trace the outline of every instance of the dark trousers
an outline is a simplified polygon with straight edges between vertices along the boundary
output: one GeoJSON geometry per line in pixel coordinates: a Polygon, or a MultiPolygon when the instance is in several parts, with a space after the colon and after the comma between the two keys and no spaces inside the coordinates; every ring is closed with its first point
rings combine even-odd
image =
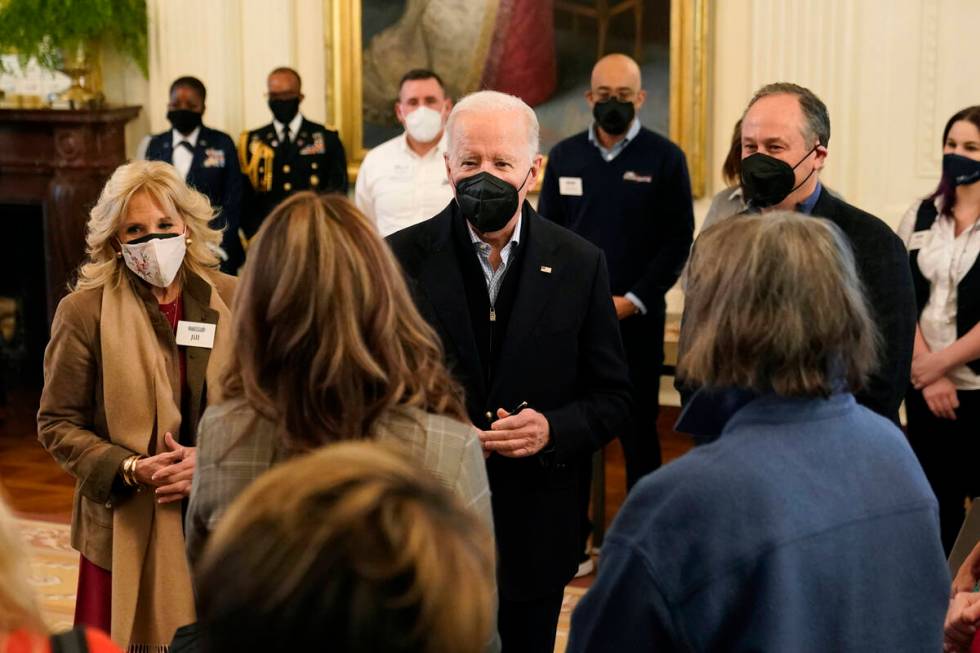
{"type": "Polygon", "coordinates": [[[980,464],[980,390],[957,391],[960,407],[956,410],[957,420],[939,418],[932,414],[919,391],[910,389],[906,397],[907,429],[908,439],[922,466],[938,501],[940,514],[940,525],[944,549],[948,555],[954,543],[965,516],[964,501],[967,497],[980,496],[980,474],[977,469],[980,464]]]}
{"type": "Polygon", "coordinates": [[[553,653],[564,590],[561,589],[545,597],[526,601],[513,601],[500,597],[498,613],[498,629],[502,645],[502,653],[553,653]]]}
{"type": "MultiPolygon", "coordinates": [[[[659,468],[662,460],[657,423],[659,412],[660,379],[663,365],[664,312],[656,313],[657,306],[647,307],[652,311],[645,315],[636,314],[619,322],[633,390],[633,403],[630,419],[619,434],[619,439],[623,449],[626,469],[627,492],[644,476],[659,468]]],[[[583,529],[583,561],[588,539],[594,529],[589,514],[591,494],[591,481],[582,487],[581,505],[583,529]]]]}
{"type": "Polygon", "coordinates": [[[663,359],[664,314],[657,311],[655,306],[647,306],[650,311],[647,315],[634,315],[619,322],[633,389],[633,405],[630,423],[619,436],[623,448],[626,467],[627,490],[631,489],[639,479],[661,466],[661,452],[657,427],[659,411],[659,396],[663,359]]]}

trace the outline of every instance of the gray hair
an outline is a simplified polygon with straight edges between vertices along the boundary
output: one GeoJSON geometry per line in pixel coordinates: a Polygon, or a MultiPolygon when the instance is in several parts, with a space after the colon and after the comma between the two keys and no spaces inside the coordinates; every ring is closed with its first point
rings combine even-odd
{"type": "Polygon", "coordinates": [[[816,141],[824,147],[828,147],[831,131],[829,113],[826,106],[820,98],[809,89],[799,85],[787,82],[778,82],[765,85],[756,92],[750,101],[743,114],[743,118],[750,108],[759,100],[768,96],[786,94],[797,96],[805,120],[804,137],[809,141],[816,141]]]}
{"type": "Polygon", "coordinates": [[[853,390],[860,388],[876,366],[880,342],[857,272],[854,257],[846,237],[833,223],[790,212],[775,212],[767,215],[737,216],[710,227],[699,236],[691,254],[677,373],[682,382],[716,388],[737,387],[789,396],[829,396],[842,380],[853,390]]]}
{"type": "Polygon", "coordinates": [[[470,94],[462,98],[453,108],[447,121],[446,130],[448,142],[448,151],[452,154],[454,146],[454,131],[455,121],[461,113],[491,113],[511,111],[522,112],[525,118],[529,158],[533,160],[539,152],[539,122],[533,109],[518,97],[497,91],[484,90],[470,94]]]}

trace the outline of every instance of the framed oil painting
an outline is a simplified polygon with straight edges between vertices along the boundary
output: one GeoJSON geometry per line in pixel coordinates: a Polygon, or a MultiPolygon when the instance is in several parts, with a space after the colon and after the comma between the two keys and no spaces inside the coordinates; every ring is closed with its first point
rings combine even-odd
{"type": "Polygon", "coordinates": [[[350,160],[352,176],[367,150],[402,132],[393,110],[401,75],[413,68],[428,68],[440,74],[452,99],[480,89],[495,89],[519,96],[535,109],[541,124],[541,149],[544,154],[558,141],[586,128],[592,119],[584,97],[592,65],[602,53],[627,52],[639,62],[647,99],[639,114],[642,124],[671,138],[683,148],[688,158],[695,196],[702,196],[705,185],[708,0],[364,0],[325,0],[329,119],[339,130],[350,160]]]}

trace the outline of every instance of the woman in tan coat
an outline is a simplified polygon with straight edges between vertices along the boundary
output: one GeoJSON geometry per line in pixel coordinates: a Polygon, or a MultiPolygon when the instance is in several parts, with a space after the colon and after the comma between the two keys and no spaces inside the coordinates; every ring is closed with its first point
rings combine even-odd
{"type": "Polygon", "coordinates": [[[195,620],[192,590],[184,550],[181,510],[189,493],[196,459],[196,424],[206,405],[218,401],[219,375],[229,357],[230,306],[235,280],[218,272],[214,250],[222,235],[207,226],[214,213],[205,196],[189,188],[170,164],[138,161],[119,167],[108,181],[87,223],[87,261],[79,268],[77,284],[57,307],[44,365],[45,382],[38,418],[39,439],[56,460],[77,479],[72,525],[72,544],[81,554],[75,622],[108,630],[116,642],[132,651],[165,651],[177,627],[195,620]]]}

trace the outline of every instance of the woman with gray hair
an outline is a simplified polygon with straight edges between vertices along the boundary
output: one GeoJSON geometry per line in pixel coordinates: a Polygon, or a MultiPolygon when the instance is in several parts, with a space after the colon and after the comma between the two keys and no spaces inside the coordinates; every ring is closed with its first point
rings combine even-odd
{"type": "Polygon", "coordinates": [[[195,464],[196,424],[205,407],[217,399],[219,375],[231,356],[229,334],[234,278],[217,272],[218,260],[213,252],[222,235],[207,225],[214,213],[206,197],[184,184],[174,167],[166,163],[138,161],[118,167],[105,186],[87,224],[87,261],[80,267],[74,289],[58,304],[45,357],[43,389],[38,417],[39,440],[58,462],[77,479],[72,524],[72,544],[81,554],[75,622],[109,631],[118,645],[143,652],[165,651],[176,628],[195,619],[190,576],[184,552],[182,506],[189,493],[195,464]]]}
{"type": "Polygon", "coordinates": [[[727,219],[703,233],[692,254],[678,373],[702,388],[689,403],[676,428],[696,434],[701,444],[692,452],[646,477],[634,488],[604,542],[599,577],[573,616],[569,651],[712,650],[940,650],[949,576],[939,539],[937,504],[915,457],[897,426],[857,403],[852,392],[861,387],[876,362],[876,334],[845,237],[832,223],[791,212],[727,219]]]}

